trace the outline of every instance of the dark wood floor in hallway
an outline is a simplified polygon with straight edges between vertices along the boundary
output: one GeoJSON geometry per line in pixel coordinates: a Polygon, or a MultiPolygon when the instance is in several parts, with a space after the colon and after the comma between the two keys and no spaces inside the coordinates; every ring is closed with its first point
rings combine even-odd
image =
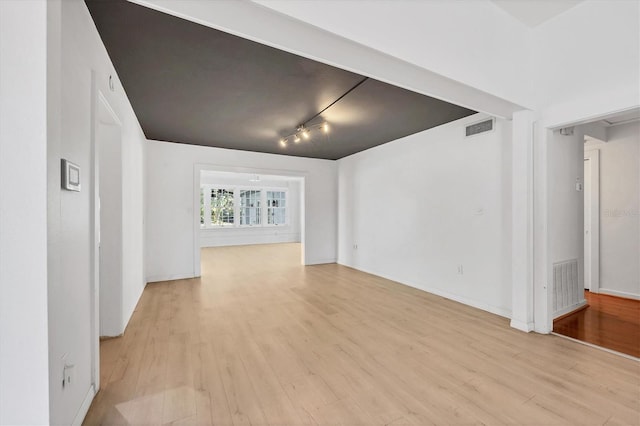
{"type": "Polygon", "coordinates": [[[585,298],[589,306],[575,313],[558,320],[554,321],[554,331],[560,334],[636,357],[640,359],[640,301],[601,294],[596,294],[585,290],[585,298]]]}
{"type": "Polygon", "coordinates": [[[101,386],[84,424],[267,425],[418,425],[441,424],[637,424],[640,417],[640,363],[555,336],[524,333],[511,328],[507,319],[337,264],[300,266],[300,244],[283,244],[203,249],[202,278],[148,284],[124,336],[101,343],[101,386]]]}

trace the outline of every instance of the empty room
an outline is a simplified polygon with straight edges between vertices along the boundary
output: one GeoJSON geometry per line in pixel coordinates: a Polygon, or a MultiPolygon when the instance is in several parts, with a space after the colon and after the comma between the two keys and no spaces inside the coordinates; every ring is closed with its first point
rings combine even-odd
{"type": "Polygon", "coordinates": [[[219,0],[0,0],[0,425],[214,425],[640,424],[640,188],[640,0],[219,0]]]}

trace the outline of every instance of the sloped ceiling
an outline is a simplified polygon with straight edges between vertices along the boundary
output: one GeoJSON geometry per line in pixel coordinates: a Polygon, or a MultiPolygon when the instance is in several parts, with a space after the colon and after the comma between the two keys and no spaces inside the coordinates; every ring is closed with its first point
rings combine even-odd
{"type": "Polygon", "coordinates": [[[89,10],[147,138],[162,141],[326,159],[338,159],[369,148],[476,113],[458,106],[270,47],[122,0],[85,0],[89,10]],[[331,130],[328,134],[316,133],[310,140],[281,147],[279,139],[293,133],[298,125],[317,115],[309,124],[328,122],[331,130]]]}
{"type": "Polygon", "coordinates": [[[492,0],[493,3],[529,27],[533,28],[557,16],[582,2],[584,0],[492,0]]]}

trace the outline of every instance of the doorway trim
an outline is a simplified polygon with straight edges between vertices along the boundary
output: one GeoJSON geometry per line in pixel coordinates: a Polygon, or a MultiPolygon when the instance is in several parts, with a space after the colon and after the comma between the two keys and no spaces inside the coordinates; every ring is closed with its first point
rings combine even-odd
{"type": "Polygon", "coordinates": [[[307,172],[291,170],[263,169],[250,167],[228,166],[201,163],[194,165],[193,182],[193,254],[193,277],[201,277],[200,230],[200,177],[202,171],[211,171],[241,173],[278,176],[284,176],[300,179],[300,194],[299,198],[300,218],[301,256],[301,265],[307,265],[305,248],[306,232],[305,208],[306,180],[307,172]]]}
{"type": "Polygon", "coordinates": [[[91,316],[91,380],[94,395],[100,388],[100,339],[100,270],[99,266],[100,259],[99,255],[100,239],[100,211],[99,188],[99,153],[97,137],[97,130],[99,123],[101,111],[106,112],[116,125],[122,127],[122,123],[106,96],[107,86],[102,87],[99,81],[108,81],[106,77],[92,70],[91,77],[91,104],[92,108],[91,115],[91,187],[92,194],[90,198],[91,224],[91,277],[92,281],[90,302],[91,316]]]}
{"type": "MultiPolygon", "coordinates": [[[[590,149],[585,151],[584,156],[585,161],[588,161],[590,169],[590,181],[588,186],[590,187],[590,206],[589,206],[591,218],[590,225],[588,231],[590,235],[590,276],[589,291],[595,293],[599,293],[600,283],[599,277],[600,255],[600,190],[599,188],[600,184],[599,167],[600,169],[599,149],[590,149]]],[[[585,181],[585,187],[587,186],[585,181]]]]}

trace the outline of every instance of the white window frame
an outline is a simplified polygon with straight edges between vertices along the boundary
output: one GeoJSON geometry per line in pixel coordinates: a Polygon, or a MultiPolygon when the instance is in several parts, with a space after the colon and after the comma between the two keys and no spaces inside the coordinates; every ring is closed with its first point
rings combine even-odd
{"type": "Polygon", "coordinates": [[[203,202],[204,204],[204,224],[200,224],[200,229],[218,229],[241,228],[280,227],[290,226],[290,209],[291,207],[289,187],[272,187],[236,185],[210,184],[200,184],[200,190],[204,190],[203,202]],[[211,189],[221,189],[234,192],[234,224],[213,225],[211,222],[211,189]],[[260,191],[260,224],[253,225],[247,224],[240,224],[240,216],[241,206],[240,191],[248,191],[246,190],[260,191]],[[267,192],[284,192],[285,196],[285,224],[268,224],[267,192]]]}
{"type": "Polygon", "coordinates": [[[263,213],[265,196],[264,195],[264,190],[260,187],[250,187],[248,188],[240,188],[237,190],[238,194],[238,221],[237,226],[242,228],[247,227],[259,227],[263,225],[264,221],[264,215],[263,213]],[[242,207],[242,199],[240,193],[244,191],[251,191],[260,192],[259,203],[259,207],[242,207]],[[240,223],[242,212],[244,208],[257,209],[257,215],[260,223],[256,224],[244,224],[240,223]]]}
{"type": "Polygon", "coordinates": [[[289,196],[287,188],[280,188],[278,189],[270,188],[265,190],[265,197],[264,210],[265,220],[264,224],[271,227],[278,226],[289,226],[289,213],[290,209],[289,202],[290,204],[289,196]],[[285,206],[283,207],[280,206],[275,208],[284,209],[285,215],[285,222],[282,224],[269,224],[269,219],[268,214],[269,208],[274,208],[268,206],[268,199],[267,192],[279,192],[284,193],[285,206]]]}

